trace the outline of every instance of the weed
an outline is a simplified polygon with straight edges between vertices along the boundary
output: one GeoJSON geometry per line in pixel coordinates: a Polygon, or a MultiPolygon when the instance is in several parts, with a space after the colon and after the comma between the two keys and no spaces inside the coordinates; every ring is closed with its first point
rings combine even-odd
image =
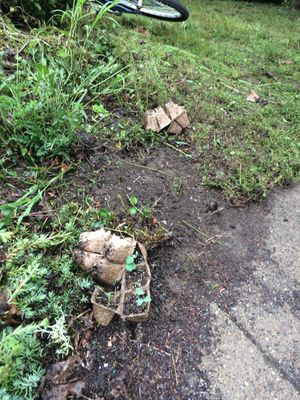
{"type": "Polygon", "coordinates": [[[142,220],[146,220],[151,218],[153,214],[153,211],[151,207],[147,206],[143,207],[139,207],[138,205],[138,201],[137,197],[132,195],[133,196],[129,196],[128,199],[130,203],[131,206],[128,211],[130,216],[134,216],[137,214],[139,214],[141,216],[142,220]]]}
{"type": "Polygon", "coordinates": [[[64,171],[61,171],[59,174],[45,183],[40,182],[30,187],[28,191],[21,197],[15,202],[2,205],[0,205],[0,211],[4,217],[4,222],[2,222],[2,226],[9,225],[16,216],[21,210],[22,214],[18,217],[17,222],[18,226],[24,218],[29,216],[33,208],[36,204],[40,202],[46,190],[56,182],[62,179],[64,171]]]}
{"type": "Polygon", "coordinates": [[[73,350],[71,343],[71,339],[67,332],[66,323],[66,317],[63,313],[55,322],[54,324],[49,326],[46,328],[40,330],[39,333],[46,334],[49,340],[50,345],[56,346],[56,355],[59,357],[63,357],[69,354],[69,352],[73,350]]]}
{"type": "Polygon", "coordinates": [[[173,183],[173,187],[174,193],[178,196],[180,196],[182,194],[183,188],[182,182],[180,178],[176,178],[173,183]]]}
{"type": "MultiPolygon", "coordinates": [[[[77,133],[86,124],[88,129],[93,130],[93,126],[103,117],[103,112],[99,113],[99,97],[120,91],[123,85],[122,67],[112,57],[106,58],[105,49],[99,45],[99,37],[95,43],[92,36],[105,12],[110,7],[105,7],[91,20],[83,11],[84,1],[76,0],[74,9],[64,13],[64,18],[70,17],[69,33],[66,39],[58,34],[57,40],[61,47],[57,49],[54,40],[53,48],[39,38],[33,38],[16,52],[15,61],[15,67],[9,75],[0,67],[0,101],[1,105],[0,114],[0,149],[9,156],[13,153],[17,153],[30,160],[40,160],[45,158],[62,157],[70,157],[75,145],[81,141],[77,133]],[[93,125],[89,125],[89,120],[93,121],[93,125]],[[93,118],[89,117],[92,111],[93,118]],[[83,18],[85,23],[83,27],[83,18]]],[[[46,35],[42,30],[41,36],[46,35]]]]}

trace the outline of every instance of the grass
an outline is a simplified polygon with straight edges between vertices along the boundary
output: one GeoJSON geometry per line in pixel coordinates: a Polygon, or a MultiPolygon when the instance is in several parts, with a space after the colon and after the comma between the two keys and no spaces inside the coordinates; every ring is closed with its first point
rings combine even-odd
{"type": "Polygon", "coordinates": [[[299,179],[300,103],[299,42],[300,36],[299,13],[284,7],[238,2],[226,2],[186,1],[191,13],[191,19],[181,24],[169,24],[143,19],[123,18],[123,29],[118,48],[121,59],[127,59],[131,67],[135,102],[141,111],[159,104],[172,98],[185,105],[191,115],[194,129],[190,134],[203,158],[198,180],[207,185],[220,188],[232,202],[261,199],[275,186],[290,183],[299,179]],[[268,102],[265,106],[248,102],[246,98],[251,89],[268,102]],[[142,25],[148,30],[148,35],[139,34],[136,29],[142,25]]]}
{"type": "MultiPolygon", "coordinates": [[[[123,17],[116,20],[86,15],[79,0],[74,10],[63,14],[64,26],[60,29],[48,25],[25,32],[16,29],[6,20],[0,18],[0,191],[0,259],[2,269],[0,275],[0,322],[3,326],[0,335],[0,397],[7,400],[35,397],[41,376],[46,372],[44,360],[50,353],[61,359],[72,352],[72,329],[67,328],[67,321],[87,308],[94,283],[87,274],[79,269],[72,260],[72,253],[81,232],[104,226],[115,229],[119,223],[113,214],[83,196],[83,201],[63,204],[60,199],[66,173],[77,166],[76,152],[82,150],[82,137],[112,144],[118,150],[126,149],[131,153],[137,146],[174,145],[174,141],[165,134],[158,135],[142,130],[140,119],[144,111],[171,99],[185,105],[192,119],[192,128],[186,132],[184,140],[193,142],[199,157],[199,183],[220,189],[234,203],[263,199],[274,186],[299,181],[300,103],[300,23],[300,15],[284,7],[251,3],[195,0],[186,2],[192,16],[186,23],[174,24],[134,17],[123,17]],[[245,100],[250,89],[256,92],[267,102],[265,106],[245,100]],[[115,108],[125,108],[126,116],[115,116],[115,108]],[[137,32],[140,26],[146,27],[145,34],[137,32]]],[[[147,243],[152,212],[150,207],[139,207],[136,197],[121,201],[127,221],[124,231],[147,243]]],[[[181,182],[174,182],[174,192],[181,193],[181,182]]]]}

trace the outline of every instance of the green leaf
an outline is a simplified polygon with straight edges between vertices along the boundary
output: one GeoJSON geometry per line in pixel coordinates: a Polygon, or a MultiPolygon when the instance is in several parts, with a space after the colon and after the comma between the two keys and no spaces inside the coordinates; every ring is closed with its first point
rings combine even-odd
{"type": "Polygon", "coordinates": [[[138,255],[137,251],[136,253],[135,253],[131,255],[126,258],[126,263],[131,264],[129,263],[134,263],[134,262],[138,255]]]}
{"type": "Polygon", "coordinates": [[[7,243],[9,239],[13,236],[13,232],[6,231],[4,230],[0,230],[0,242],[3,243],[7,243]]]}
{"type": "Polygon", "coordinates": [[[132,216],[136,215],[138,211],[136,207],[131,207],[129,210],[129,214],[132,216]]]}
{"type": "Polygon", "coordinates": [[[106,117],[110,114],[109,113],[101,104],[94,104],[92,107],[93,111],[96,113],[101,115],[102,116],[106,117]]]}
{"type": "Polygon", "coordinates": [[[138,296],[140,296],[145,294],[145,291],[144,290],[140,288],[136,288],[135,290],[135,294],[138,296]]]}
{"type": "Polygon", "coordinates": [[[130,272],[131,272],[136,269],[136,267],[135,263],[129,263],[127,264],[126,262],[126,270],[130,272]]]}
{"type": "Polygon", "coordinates": [[[58,56],[62,58],[66,58],[68,55],[68,51],[64,48],[62,48],[58,50],[57,55],[58,56]]]}
{"type": "Polygon", "coordinates": [[[130,195],[129,200],[132,206],[136,206],[138,204],[138,200],[136,196],[131,196],[130,195]]]}
{"type": "Polygon", "coordinates": [[[131,272],[136,269],[136,267],[135,260],[138,254],[137,251],[136,253],[132,255],[127,257],[126,260],[126,270],[130,272],[131,272]]]}
{"type": "Polygon", "coordinates": [[[143,305],[144,301],[143,302],[143,298],[139,298],[136,300],[136,304],[139,306],[143,305]]]}
{"type": "Polygon", "coordinates": [[[46,66],[43,64],[39,63],[35,65],[37,70],[40,74],[45,75],[49,73],[49,71],[47,67],[48,66],[46,66]]]}
{"type": "Polygon", "coordinates": [[[151,300],[152,300],[150,296],[146,296],[144,297],[140,297],[136,299],[136,303],[138,306],[142,306],[143,304],[151,302],[151,300]]]}
{"type": "Polygon", "coordinates": [[[143,299],[145,303],[148,303],[152,301],[152,298],[149,296],[145,296],[147,297],[143,297],[145,298],[143,299]]]}

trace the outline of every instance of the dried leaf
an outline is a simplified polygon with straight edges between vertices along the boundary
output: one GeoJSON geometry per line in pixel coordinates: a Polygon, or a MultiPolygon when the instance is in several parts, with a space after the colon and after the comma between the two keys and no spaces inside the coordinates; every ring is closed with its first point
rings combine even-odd
{"type": "Polygon", "coordinates": [[[247,97],[247,101],[253,102],[255,103],[259,100],[260,96],[258,95],[257,94],[255,91],[251,90],[248,95],[247,97]]]}
{"type": "Polygon", "coordinates": [[[136,32],[137,32],[143,35],[148,36],[150,32],[149,31],[149,30],[144,27],[140,26],[136,28],[136,32]]]}
{"type": "Polygon", "coordinates": [[[54,384],[58,384],[65,383],[67,380],[68,375],[70,375],[74,369],[75,365],[77,365],[80,359],[78,355],[76,355],[69,358],[65,361],[60,362],[56,363],[52,366],[51,370],[48,376],[54,384]]]}
{"type": "Polygon", "coordinates": [[[42,393],[42,400],[66,400],[71,396],[79,396],[83,393],[82,392],[85,387],[85,382],[81,381],[77,381],[77,382],[54,386],[42,393]]]}
{"type": "Polygon", "coordinates": [[[64,361],[56,363],[50,367],[48,371],[41,384],[39,391],[42,393],[41,398],[43,400],[66,400],[70,395],[77,396],[81,395],[83,390],[85,387],[85,382],[80,380],[69,382],[67,381],[70,380],[75,368],[80,360],[79,356],[75,355],[64,361]]]}

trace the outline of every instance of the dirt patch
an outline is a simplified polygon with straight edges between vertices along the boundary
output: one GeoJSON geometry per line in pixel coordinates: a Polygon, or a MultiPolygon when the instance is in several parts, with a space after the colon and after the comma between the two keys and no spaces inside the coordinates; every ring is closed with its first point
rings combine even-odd
{"type": "Polygon", "coordinates": [[[82,353],[88,372],[87,384],[85,393],[88,397],[102,399],[151,399],[155,398],[164,399],[208,399],[210,382],[201,367],[201,358],[209,352],[212,338],[210,305],[216,301],[222,309],[226,309],[235,303],[235,288],[251,278],[253,272],[245,267],[245,261],[258,257],[266,228],[263,220],[268,213],[268,206],[255,205],[235,208],[225,201],[220,193],[201,186],[200,166],[202,161],[193,152],[193,158],[189,159],[166,147],[121,157],[116,155],[91,157],[69,180],[71,185],[65,195],[70,200],[73,196],[78,200],[79,190],[89,195],[102,206],[113,209],[122,216],[123,211],[119,199],[135,194],[142,205],[155,204],[154,215],[167,230],[172,233],[172,239],[156,247],[148,256],[153,279],[151,293],[152,299],[150,320],[139,325],[125,324],[118,319],[108,327],[94,329],[89,350],[82,353]]]}

